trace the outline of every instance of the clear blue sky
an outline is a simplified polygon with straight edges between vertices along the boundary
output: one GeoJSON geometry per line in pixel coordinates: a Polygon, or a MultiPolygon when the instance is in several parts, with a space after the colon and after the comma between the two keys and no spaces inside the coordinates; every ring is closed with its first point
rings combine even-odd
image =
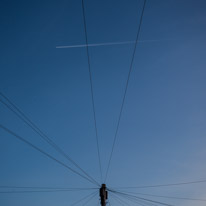
{"type": "MultiPolygon", "coordinates": [[[[171,183],[206,179],[206,167],[205,163],[206,155],[206,54],[206,0],[148,0],[146,6],[139,40],[146,40],[138,44],[134,63],[113,157],[109,171],[107,184],[112,187],[145,185],[171,183]]],[[[57,49],[55,46],[85,44],[85,39],[83,27],[83,19],[80,0],[59,1],[47,0],[26,1],[2,0],[0,8],[0,57],[0,90],[25,112],[34,122],[83,168],[96,179],[100,181],[92,107],[86,52],[86,48],[57,49]]],[[[93,81],[95,102],[103,172],[104,176],[111,149],[134,44],[90,47],[91,66],[93,81]]],[[[62,167],[0,129],[0,185],[17,186],[84,187],[93,187],[93,185],[62,167]]],[[[85,0],[85,5],[89,43],[119,42],[135,40],[143,0],[85,0]]],[[[79,192],[16,194],[0,194],[0,205],[7,206],[68,206],[91,191],[79,192]]],[[[65,162],[67,161],[53,150],[46,143],[4,106],[0,103],[0,123],[65,162]]],[[[139,192],[161,195],[197,198],[206,198],[206,184],[200,184],[166,188],[138,189],[139,192]]],[[[203,206],[204,202],[192,202],[184,200],[156,199],[176,205],[191,206],[189,205],[203,206]]],[[[96,206],[98,201],[98,195],[90,204],[96,206]]],[[[111,199],[111,206],[119,204],[111,199]]]]}

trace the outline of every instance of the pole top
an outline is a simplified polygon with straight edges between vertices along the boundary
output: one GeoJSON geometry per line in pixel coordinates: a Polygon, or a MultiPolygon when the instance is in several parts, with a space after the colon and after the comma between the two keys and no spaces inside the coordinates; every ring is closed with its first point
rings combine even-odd
{"type": "Polygon", "coordinates": [[[101,188],[102,186],[102,188],[106,188],[106,184],[102,184],[101,188]]]}

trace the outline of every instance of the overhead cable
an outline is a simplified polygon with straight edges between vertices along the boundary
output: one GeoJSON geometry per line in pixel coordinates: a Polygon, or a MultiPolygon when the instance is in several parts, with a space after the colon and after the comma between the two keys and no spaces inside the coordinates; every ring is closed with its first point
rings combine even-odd
{"type": "Polygon", "coordinates": [[[5,95],[1,92],[0,91],[0,95],[9,103],[7,103],[0,99],[0,102],[4,105],[11,111],[20,119],[25,123],[37,134],[43,139],[59,153],[65,157],[68,160],[76,167],[82,172],[90,179],[94,182],[93,183],[99,186],[99,183],[80,167],[73,159],[60,148],[57,144],[42,131],[38,126],[33,123],[33,121],[26,116],[23,111],[22,111],[5,95]]]}
{"type": "Polygon", "coordinates": [[[8,194],[23,193],[47,193],[62,192],[72,192],[73,191],[74,193],[74,190],[69,190],[63,189],[65,190],[30,190],[16,191],[0,191],[0,194],[8,194]]]}
{"type": "Polygon", "coordinates": [[[89,52],[88,41],[87,28],[86,19],[84,3],[84,0],[82,0],[82,11],[83,15],[84,29],[86,45],[87,60],[88,64],[89,75],[90,85],[91,94],[92,102],[93,114],[95,129],[95,133],[97,149],[99,163],[99,167],[101,180],[102,182],[102,173],[101,160],[100,156],[99,141],[98,133],[97,128],[97,124],[96,115],[94,99],[93,85],[92,76],[90,60],[90,56],[89,52]]]}
{"type": "Polygon", "coordinates": [[[127,92],[130,78],[132,69],[133,67],[134,60],[136,51],[136,49],[138,42],[141,29],[143,18],[144,12],[145,10],[146,0],[144,0],[143,6],[140,19],[140,23],[139,23],[137,31],[136,39],[134,47],[131,61],[130,65],[127,79],[126,84],[122,101],[119,115],[116,129],[112,146],[111,154],[110,155],[108,164],[106,172],[106,174],[104,182],[106,182],[109,169],[110,166],[113,153],[116,141],[119,128],[121,118],[124,105],[127,92]]]}
{"type": "Polygon", "coordinates": [[[135,199],[142,200],[148,202],[160,204],[166,206],[175,206],[167,203],[166,203],[158,201],[145,198],[144,198],[137,196],[127,194],[120,192],[109,190],[109,191],[122,196],[123,198],[123,196],[128,197],[134,198],[135,199]]]}
{"type": "MultiPolygon", "coordinates": [[[[157,206],[153,204],[155,203],[149,203],[142,200],[135,200],[131,198],[127,197],[123,197],[128,200],[136,203],[141,206],[149,206],[147,205],[152,206],[150,205],[157,206]]],[[[122,205],[124,203],[124,206],[125,206],[125,205],[130,206],[130,204],[126,202],[127,201],[121,199],[117,194],[111,193],[110,195],[114,196],[112,197],[115,198],[121,202],[122,202],[122,205]]]]}
{"type": "Polygon", "coordinates": [[[41,149],[28,141],[24,138],[18,135],[9,129],[0,124],[0,128],[4,130],[6,132],[10,134],[16,138],[20,140],[34,149],[38,151],[54,161],[66,168],[72,172],[94,184],[90,179],[85,176],[84,176],[70,167],[68,166],[64,163],[54,157],[41,149]]]}
{"type": "Polygon", "coordinates": [[[183,182],[175,183],[164,184],[150,185],[137,186],[125,187],[114,187],[114,189],[132,189],[147,188],[151,188],[155,187],[153,188],[160,187],[164,187],[175,186],[179,186],[191,184],[206,183],[206,180],[198,180],[196,181],[183,182]]]}
{"type": "Polygon", "coordinates": [[[98,192],[94,192],[90,193],[90,194],[86,196],[71,204],[70,206],[73,206],[83,201],[92,196],[92,197],[96,195],[97,193],[98,192]]]}
{"type": "Polygon", "coordinates": [[[179,197],[160,195],[148,194],[136,192],[121,191],[118,192],[124,192],[122,193],[126,194],[130,195],[128,194],[141,195],[146,196],[157,197],[171,199],[188,200],[191,201],[206,201],[206,199],[191,198],[185,197],[179,197]]]}
{"type": "Polygon", "coordinates": [[[73,191],[86,190],[90,190],[99,189],[97,188],[76,188],[60,187],[37,187],[31,186],[33,187],[27,186],[1,186],[0,184],[0,189],[34,189],[49,190],[64,190],[73,191]]]}
{"type": "Polygon", "coordinates": [[[97,194],[99,193],[97,192],[87,200],[82,206],[84,206],[88,204],[96,195],[97,194]]]}

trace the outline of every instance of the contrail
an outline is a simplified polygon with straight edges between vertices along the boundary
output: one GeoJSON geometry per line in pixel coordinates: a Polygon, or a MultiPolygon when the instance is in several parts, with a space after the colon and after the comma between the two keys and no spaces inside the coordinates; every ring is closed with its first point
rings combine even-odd
{"type": "MultiPolygon", "coordinates": [[[[59,49],[66,48],[79,48],[88,46],[89,47],[105,46],[116,45],[130,44],[134,44],[136,42],[134,41],[125,41],[121,42],[114,42],[102,43],[90,44],[86,45],[86,44],[79,45],[75,45],[61,46],[57,46],[55,47],[59,49]]],[[[166,39],[164,40],[142,40],[138,41],[141,43],[146,42],[152,42],[167,41],[171,39],[166,39]]]]}

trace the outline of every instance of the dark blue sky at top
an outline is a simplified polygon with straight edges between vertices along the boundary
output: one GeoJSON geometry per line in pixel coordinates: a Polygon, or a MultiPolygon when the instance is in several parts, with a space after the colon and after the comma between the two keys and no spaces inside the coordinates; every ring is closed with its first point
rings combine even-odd
{"type": "MultiPolygon", "coordinates": [[[[138,45],[116,144],[107,183],[111,186],[133,186],[197,180],[206,178],[205,156],[206,134],[206,72],[205,68],[206,62],[206,2],[202,0],[147,0],[140,36],[141,41],[138,45]]],[[[20,108],[50,137],[90,174],[99,181],[100,180],[94,127],[86,52],[86,48],[58,49],[55,46],[61,46],[85,44],[85,39],[83,27],[83,19],[80,0],[58,1],[17,1],[1,0],[0,13],[0,57],[0,90],[20,108]]],[[[104,176],[111,149],[134,44],[93,47],[89,47],[98,128],[103,172],[104,176]]],[[[27,146],[2,130],[0,130],[0,165],[0,185],[18,186],[94,187],[90,183],[65,169],[27,146]]],[[[135,41],[143,0],[130,0],[85,0],[85,8],[89,43],[135,41]]],[[[85,192],[18,194],[0,194],[0,205],[9,206],[46,206],[66,206],[91,192],[85,192]]],[[[38,136],[0,103],[0,123],[65,162],[67,161],[59,155],[38,136]]],[[[183,196],[201,198],[206,198],[205,185],[181,186],[183,187],[141,190],[141,192],[172,196],[183,196]]],[[[179,205],[194,205],[185,201],[166,200],[167,202],[179,205]]],[[[90,203],[97,206],[98,197],[90,203]]],[[[201,206],[202,202],[194,204],[201,206]]],[[[116,205],[115,201],[110,203],[116,205]]]]}

